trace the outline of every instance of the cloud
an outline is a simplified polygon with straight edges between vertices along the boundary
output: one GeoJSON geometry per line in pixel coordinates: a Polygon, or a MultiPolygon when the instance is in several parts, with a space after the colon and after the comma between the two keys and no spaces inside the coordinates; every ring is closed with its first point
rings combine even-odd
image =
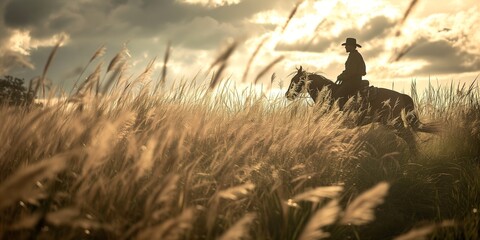
{"type": "Polygon", "coordinates": [[[34,67],[33,65],[25,55],[6,49],[0,49],[0,55],[2,56],[0,59],[0,75],[4,75],[9,74],[9,72],[12,68],[17,67],[23,67],[33,69],[34,67]]]}
{"type": "Polygon", "coordinates": [[[478,43],[480,40],[480,34],[476,31],[471,30],[480,28],[480,14],[477,7],[473,7],[466,11],[461,11],[454,14],[436,14],[426,18],[423,22],[417,23],[419,27],[417,31],[412,33],[412,38],[406,43],[414,47],[404,56],[406,61],[411,60],[420,60],[425,61],[426,65],[414,72],[417,74],[437,74],[456,73],[480,71],[480,47],[478,43]]]}
{"type": "Polygon", "coordinates": [[[167,0],[157,1],[145,0],[141,1],[137,0],[130,0],[129,4],[125,4],[117,8],[113,13],[113,17],[117,23],[123,24],[132,28],[141,28],[141,34],[146,35],[150,35],[155,34],[151,31],[161,31],[169,26],[193,21],[194,19],[205,18],[210,18],[222,23],[238,23],[243,21],[247,18],[259,12],[274,7],[275,3],[271,1],[244,0],[237,4],[225,5],[220,7],[212,8],[205,7],[201,5],[182,3],[176,0],[167,0]]]}
{"type": "MultiPolygon", "coordinates": [[[[374,16],[362,26],[358,27],[354,26],[342,30],[338,35],[324,33],[328,33],[328,29],[322,32],[321,38],[312,34],[294,43],[289,43],[281,42],[278,44],[276,49],[280,51],[302,51],[323,52],[330,48],[338,48],[342,42],[344,42],[347,37],[352,37],[356,38],[358,42],[364,46],[370,41],[373,42],[379,39],[384,39],[386,34],[391,30],[395,23],[395,21],[384,16],[374,16]],[[310,44],[309,40],[313,38],[315,39],[310,44]]],[[[372,57],[378,55],[380,52],[377,47],[375,52],[371,52],[372,57]]],[[[326,23],[331,28],[335,27],[335,23],[326,23]]]]}
{"type": "Polygon", "coordinates": [[[125,42],[131,41],[132,51],[157,51],[164,48],[167,40],[171,40],[174,47],[178,48],[211,50],[216,48],[227,38],[236,37],[247,38],[265,29],[260,26],[244,20],[250,16],[279,4],[278,2],[245,0],[233,5],[223,6],[212,9],[201,5],[183,4],[175,0],[154,1],[150,0],[116,0],[100,1],[90,0],[72,1],[50,0],[39,1],[35,0],[8,0],[0,4],[2,17],[0,23],[0,57],[2,72],[8,71],[14,66],[33,66],[29,62],[29,57],[36,66],[43,64],[50,48],[40,49],[51,45],[45,44],[36,44],[59,34],[67,34],[71,40],[66,47],[61,48],[57,57],[63,59],[56,65],[63,65],[58,69],[73,68],[83,64],[85,55],[91,54],[100,44],[105,43],[110,46],[119,46],[125,42]],[[22,44],[21,51],[12,50],[12,46],[9,41],[14,36],[14,32],[19,31],[28,32],[29,44],[22,44]],[[68,52],[71,56],[63,56],[61,52],[68,52]],[[156,42],[150,41],[157,38],[156,42]]]}
{"type": "Polygon", "coordinates": [[[56,0],[39,1],[35,0],[15,0],[7,2],[5,8],[4,19],[5,23],[8,27],[17,28],[22,28],[35,26],[44,22],[58,9],[62,7],[64,1],[56,0]]]}
{"type": "Polygon", "coordinates": [[[410,52],[406,54],[405,58],[411,60],[417,60],[419,59],[427,61],[427,65],[416,71],[415,74],[433,74],[456,73],[480,71],[480,61],[479,54],[469,53],[461,46],[453,45],[449,40],[430,40],[425,38],[421,38],[414,43],[414,47],[410,52]]]}
{"type": "Polygon", "coordinates": [[[191,21],[180,24],[171,24],[167,25],[165,30],[161,32],[161,35],[168,37],[168,40],[172,42],[177,47],[182,47],[192,49],[201,49],[206,50],[217,49],[227,39],[245,39],[265,30],[263,27],[252,24],[240,23],[232,23],[220,22],[211,17],[198,17],[191,21]]]}
{"type": "Polygon", "coordinates": [[[311,52],[319,52],[319,53],[323,52],[329,48],[332,44],[332,39],[327,38],[323,38],[321,39],[314,39],[312,42],[303,40],[292,43],[290,43],[280,42],[276,45],[275,50],[280,51],[290,51],[311,52]]]}
{"type": "Polygon", "coordinates": [[[373,39],[378,38],[380,39],[385,37],[385,34],[388,34],[389,32],[395,24],[395,21],[384,16],[376,16],[369,20],[362,28],[358,30],[359,32],[359,39],[363,40],[363,41],[367,42],[373,39]]]}
{"type": "MultiPolygon", "coordinates": [[[[7,28],[4,23],[4,18],[0,18],[0,75],[5,75],[10,74],[10,72],[13,68],[18,67],[33,69],[33,65],[29,58],[24,54],[20,51],[15,51],[11,49],[12,42],[11,38],[14,33],[11,29],[7,28]]],[[[3,14],[5,10],[6,2],[2,2],[0,5],[0,13],[3,14]]]]}
{"type": "MultiPolygon", "coordinates": [[[[97,1],[88,0],[76,1],[47,0],[43,1],[31,0],[11,0],[7,2],[4,14],[5,24],[11,29],[29,29],[33,38],[44,38],[62,32],[68,33],[73,39],[82,38],[93,38],[103,41],[120,38],[124,41],[135,38],[144,38],[155,37],[164,32],[168,33],[173,26],[183,29],[186,36],[192,29],[185,28],[184,24],[193,24],[201,19],[211,19],[223,25],[217,30],[224,33],[226,24],[236,28],[234,32],[247,32],[248,28],[255,28],[256,24],[246,22],[248,18],[259,12],[288,4],[288,0],[273,1],[242,0],[236,4],[232,4],[211,8],[196,4],[189,4],[176,0],[164,0],[160,1],[146,0],[119,0],[97,1]]],[[[203,30],[211,32],[216,30],[215,28],[209,29],[204,27],[203,30]]],[[[211,22],[205,21],[209,26],[213,26],[211,22]]],[[[210,34],[217,38],[220,34],[210,34]]],[[[195,47],[202,47],[202,43],[195,47]]],[[[213,37],[212,42],[217,40],[213,37]]]]}

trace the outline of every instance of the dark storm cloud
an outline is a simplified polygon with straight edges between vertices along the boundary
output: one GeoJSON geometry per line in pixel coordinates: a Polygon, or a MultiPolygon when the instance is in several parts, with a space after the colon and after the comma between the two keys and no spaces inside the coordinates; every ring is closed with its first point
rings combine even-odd
{"type": "Polygon", "coordinates": [[[58,10],[63,5],[63,1],[57,0],[40,1],[36,0],[16,0],[10,1],[5,5],[4,17],[3,15],[5,24],[9,27],[16,28],[22,28],[31,27],[36,25],[41,24],[49,18],[51,14],[58,10]]]}
{"type": "MultiPolygon", "coordinates": [[[[11,0],[6,3],[6,7],[3,16],[6,25],[11,29],[23,29],[30,30],[30,35],[34,38],[45,38],[63,32],[69,34],[73,40],[80,38],[94,38],[100,41],[125,41],[138,38],[158,37],[174,26],[183,29],[185,37],[192,32],[203,30],[213,32],[219,26],[220,34],[210,34],[212,41],[217,42],[217,37],[223,37],[230,32],[225,32],[225,25],[212,24],[194,29],[188,29],[183,26],[193,25],[201,19],[210,19],[222,24],[231,24],[239,32],[246,34],[251,29],[258,30],[257,25],[250,23],[250,25],[242,24],[248,18],[261,11],[276,9],[288,9],[293,4],[288,0],[276,1],[243,0],[239,4],[227,5],[215,8],[210,8],[197,4],[188,4],[175,0],[125,0],[91,1],[31,0],[11,0]]],[[[185,45],[198,48],[204,46],[204,42],[200,41],[198,46],[192,46],[195,38],[191,38],[192,44],[185,45]]],[[[178,40],[186,40],[177,34],[181,38],[164,37],[174,42],[178,40]]],[[[200,38],[205,41],[209,40],[200,38]]]]}
{"type": "Polygon", "coordinates": [[[467,52],[462,46],[456,45],[447,40],[436,40],[432,41],[425,38],[422,38],[415,42],[412,50],[405,55],[405,59],[416,60],[420,59],[425,60],[428,64],[414,73],[419,74],[429,74],[456,73],[480,71],[480,59],[477,54],[467,52]]]}

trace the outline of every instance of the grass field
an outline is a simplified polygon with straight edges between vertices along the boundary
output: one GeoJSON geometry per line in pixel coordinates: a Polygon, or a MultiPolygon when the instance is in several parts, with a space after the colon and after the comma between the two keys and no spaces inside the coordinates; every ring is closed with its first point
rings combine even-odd
{"type": "Polygon", "coordinates": [[[480,108],[478,87],[430,88],[418,94],[413,83],[412,90],[422,121],[439,121],[443,130],[437,135],[418,135],[420,155],[410,155],[407,145],[387,128],[374,124],[358,128],[349,126],[349,116],[334,110],[328,111],[325,105],[310,106],[303,100],[288,103],[283,96],[268,97],[252,90],[241,91],[218,83],[219,79],[204,79],[217,86],[184,82],[171,87],[153,86],[148,69],[136,79],[125,79],[117,68],[104,78],[95,70],[66,101],[39,107],[1,107],[0,142],[0,237],[4,239],[323,239],[479,239],[480,217],[480,108]]]}

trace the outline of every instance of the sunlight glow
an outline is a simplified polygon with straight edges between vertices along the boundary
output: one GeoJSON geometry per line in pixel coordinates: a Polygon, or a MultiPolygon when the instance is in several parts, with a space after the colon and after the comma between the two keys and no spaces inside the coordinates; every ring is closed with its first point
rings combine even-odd
{"type": "Polygon", "coordinates": [[[28,31],[18,31],[18,30],[10,37],[9,42],[9,47],[12,51],[20,53],[24,55],[29,55],[30,45],[31,39],[30,35],[28,31]]]}
{"type": "Polygon", "coordinates": [[[383,15],[391,19],[399,16],[400,12],[397,8],[386,4],[382,1],[374,0],[365,0],[357,2],[339,0],[337,1],[306,1],[299,7],[295,16],[291,19],[287,28],[281,33],[282,28],[287,20],[288,14],[271,10],[258,13],[252,17],[249,21],[255,23],[269,25],[276,25],[277,29],[272,35],[272,42],[277,43],[291,44],[308,41],[313,38],[318,39],[333,37],[337,37],[347,29],[354,27],[360,29],[374,17],[383,15]]]}
{"type": "Polygon", "coordinates": [[[219,7],[231,5],[235,5],[240,3],[242,1],[240,0],[176,0],[179,2],[189,4],[196,4],[201,5],[206,7],[210,7],[214,8],[219,7]]]}
{"type": "Polygon", "coordinates": [[[62,46],[69,40],[69,35],[65,33],[56,34],[49,38],[43,39],[32,39],[29,31],[15,30],[8,42],[7,48],[15,52],[25,55],[30,55],[30,51],[39,47],[50,47],[56,45],[59,40],[63,38],[62,46]]]}
{"type": "Polygon", "coordinates": [[[266,11],[260,12],[254,15],[249,21],[253,23],[262,24],[266,24],[279,25],[285,22],[286,21],[286,17],[285,15],[273,10],[270,10],[266,11]]]}

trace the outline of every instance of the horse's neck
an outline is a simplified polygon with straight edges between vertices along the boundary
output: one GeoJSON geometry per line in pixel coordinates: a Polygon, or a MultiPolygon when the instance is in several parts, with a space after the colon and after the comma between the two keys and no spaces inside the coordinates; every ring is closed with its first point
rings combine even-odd
{"type": "Polygon", "coordinates": [[[336,86],[336,84],[332,81],[328,79],[323,76],[315,74],[308,75],[311,82],[310,86],[315,89],[313,90],[320,91],[325,87],[328,87],[333,90],[336,86]]]}

